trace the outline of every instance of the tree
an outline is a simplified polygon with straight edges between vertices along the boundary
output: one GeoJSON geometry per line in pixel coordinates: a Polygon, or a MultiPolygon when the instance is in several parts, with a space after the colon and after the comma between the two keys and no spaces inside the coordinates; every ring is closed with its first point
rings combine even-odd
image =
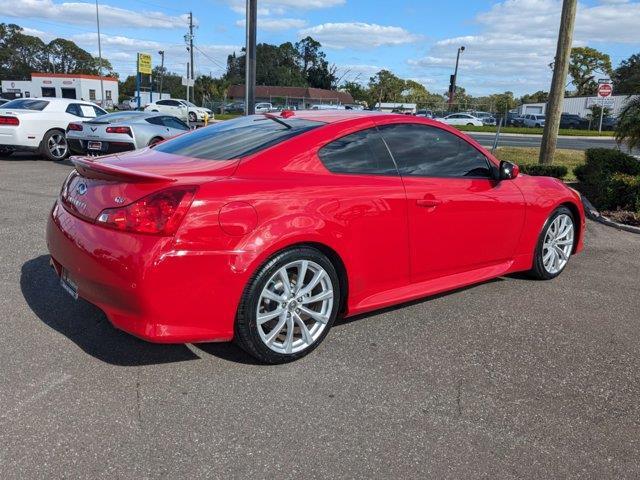
{"type": "Polygon", "coordinates": [[[589,47],[576,47],[571,50],[569,69],[569,74],[572,78],[578,95],[592,95],[596,93],[597,89],[597,83],[596,74],[606,75],[609,76],[612,72],[611,61],[609,55],[589,47]]]}
{"type": "Polygon", "coordinates": [[[549,93],[544,91],[538,91],[532,94],[526,94],[520,97],[520,103],[524,104],[527,103],[545,103],[548,101],[549,93]]]}
{"type": "Polygon", "coordinates": [[[33,36],[23,34],[23,29],[19,26],[15,24],[8,24],[0,23],[0,79],[30,79],[30,74],[35,71],[46,71],[47,62],[46,45],[40,38],[33,36]]]}
{"type": "Polygon", "coordinates": [[[375,75],[370,77],[369,84],[370,100],[368,105],[374,105],[379,102],[398,102],[403,101],[402,94],[405,89],[406,84],[405,81],[398,77],[388,70],[381,70],[375,75]]]}
{"type": "Polygon", "coordinates": [[[368,89],[362,85],[356,82],[346,82],[338,88],[351,94],[352,98],[357,102],[366,102],[368,105],[368,100],[370,99],[370,95],[368,89]]]}
{"type": "Polygon", "coordinates": [[[623,60],[618,68],[613,72],[612,77],[614,85],[614,92],[621,94],[635,94],[640,92],[640,54],[632,54],[627,60],[623,60]]]}
{"type": "Polygon", "coordinates": [[[640,97],[636,97],[628,102],[620,113],[616,130],[616,140],[619,144],[626,142],[630,152],[631,151],[636,148],[640,147],[640,97]]]}

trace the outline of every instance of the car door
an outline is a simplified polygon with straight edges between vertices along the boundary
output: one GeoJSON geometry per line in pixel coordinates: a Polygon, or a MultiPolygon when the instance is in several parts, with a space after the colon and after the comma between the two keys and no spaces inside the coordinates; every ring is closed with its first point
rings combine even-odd
{"type": "Polygon", "coordinates": [[[353,127],[336,134],[336,138],[320,148],[316,154],[324,166],[331,174],[326,181],[324,191],[335,191],[338,196],[332,216],[348,234],[352,247],[349,252],[352,270],[356,273],[350,277],[349,294],[350,304],[362,306],[382,302],[376,295],[398,288],[406,287],[409,282],[408,228],[406,198],[402,182],[394,163],[375,126],[372,121],[370,126],[353,131],[353,127]]]}
{"type": "Polygon", "coordinates": [[[494,181],[491,163],[480,150],[458,135],[436,126],[398,123],[380,126],[380,131],[398,166],[407,195],[409,222],[409,240],[411,256],[411,276],[413,283],[510,262],[513,258],[524,223],[524,197],[514,181],[494,181]]]}

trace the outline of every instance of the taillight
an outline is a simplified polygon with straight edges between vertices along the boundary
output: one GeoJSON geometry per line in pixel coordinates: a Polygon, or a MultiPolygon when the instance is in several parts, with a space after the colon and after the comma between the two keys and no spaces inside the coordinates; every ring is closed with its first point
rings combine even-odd
{"type": "Polygon", "coordinates": [[[0,116],[0,125],[5,125],[18,126],[20,123],[18,118],[17,117],[9,116],[0,116]]]}
{"type": "Polygon", "coordinates": [[[130,128],[126,126],[117,126],[113,127],[107,127],[105,132],[109,133],[126,134],[132,137],[132,132],[130,128]]]}
{"type": "Polygon", "coordinates": [[[103,210],[96,219],[97,224],[118,230],[138,233],[168,235],[175,233],[191,204],[196,190],[195,186],[171,188],[154,193],[135,202],[123,207],[112,208],[103,210]]]}
{"type": "Polygon", "coordinates": [[[67,132],[70,131],[81,131],[83,130],[83,126],[81,124],[75,123],[70,123],[67,128],[67,132]]]}

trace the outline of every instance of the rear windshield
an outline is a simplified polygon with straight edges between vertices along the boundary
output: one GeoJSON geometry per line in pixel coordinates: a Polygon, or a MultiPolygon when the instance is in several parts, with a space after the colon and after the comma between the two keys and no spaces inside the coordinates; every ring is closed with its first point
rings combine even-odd
{"type": "Polygon", "coordinates": [[[136,111],[130,112],[120,112],[103,115],[93,120],[87,121],[84,123],[112,123],[130,120],[139,117],[148,115],[144,112],[136,111]]]}
{"type": "Polygon", "coordinates": [[[2,109],[16,109],[33,110],[42,111],[49,103],[48,101],[36,99],[17,99],[6,103],[2,105],[2,109]]]}
{"type": "Polygon", "coordinates": [[[156,146],[155,151],[195,158],[214,160],[227,160],[241,158],[282,142],[324,124],[320,122],[292,118],[275,120],[261,115],[256,115],[220,122],[215,124],[175,138],[164,142],[156,146]]]}

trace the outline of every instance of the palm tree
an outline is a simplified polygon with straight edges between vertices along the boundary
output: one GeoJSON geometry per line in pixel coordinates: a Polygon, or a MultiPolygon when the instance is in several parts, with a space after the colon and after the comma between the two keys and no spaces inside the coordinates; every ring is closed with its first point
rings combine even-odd
{"type": "Polygon", "coordinates": [[[640,146],[640,96],[638,96],[628,102],[620,113],[616,131],[616,141],[620,144],[625,141],[630,151],[640,146]]]}

